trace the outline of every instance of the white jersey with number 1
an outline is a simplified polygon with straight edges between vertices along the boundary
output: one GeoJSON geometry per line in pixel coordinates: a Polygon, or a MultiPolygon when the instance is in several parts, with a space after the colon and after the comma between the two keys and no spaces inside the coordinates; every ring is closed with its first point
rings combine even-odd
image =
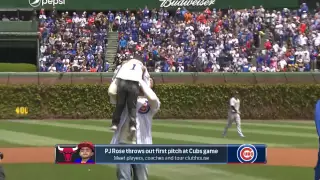
{"type": "Polygon", "coordinates": [[[141,61],[134,59],[132,59],[125,63],[121,65],[121,66],[117,73],[116,78],[122,79],[124,80],[137,81],[139,82],[142,78],[143,72],[142,67],[143,69],[143,65],[141,61]]]}
{"type": "Polygon", "coordinates": [[[137,103],[137,114],[136,118],[137,124],[137,130],[135,134],[132,134],[130,131],[129,121],[125,121],[128,117],[128,111],[126,107],[122,113],[120,123],[117,130],[115,132],[111,141],[111,144],[153,144],[152,137],[152,121],[155,114],[159,111],[160,107],[160,103],[159,99],[154,92],[145,81],[140,81],[141,86],[144,92],[149,98],[139,97],[137,103]]]}

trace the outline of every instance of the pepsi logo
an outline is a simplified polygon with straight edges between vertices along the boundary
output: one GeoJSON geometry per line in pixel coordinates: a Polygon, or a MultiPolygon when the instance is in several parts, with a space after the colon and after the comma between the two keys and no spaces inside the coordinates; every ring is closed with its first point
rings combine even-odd
{"type": "Polygon", "coordinates": [[[249,144],[246,144],[242,145],[238,148],[237,153],[237,158],[239,162],[244,163],[254,163],[256,160],[258,156],[258,154],[257,150],[254,145],[249,144]]]}

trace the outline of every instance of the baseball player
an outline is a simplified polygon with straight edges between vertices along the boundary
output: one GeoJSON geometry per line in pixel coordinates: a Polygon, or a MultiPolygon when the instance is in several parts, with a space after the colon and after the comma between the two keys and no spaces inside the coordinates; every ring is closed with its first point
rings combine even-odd
{"type": "Polygon", "coordinates": [[[241,114],[239,110],[240,108],[240,102],[238,90],[233,93],[233,97],[230,99],[229,104],[228,119],[228,123],[226,126],[222,135],[225,137],[227,133],[228,129],[229,128],[231,127],[233,122],[235,122],[237,126],[237,131],[240,137],[245,137],[242,132],[241,129],[241,121],[240,114],[241,114]]]}
{"type": "Polygon", "coordinates": [[[113,113],[111,129],[116,131],[120,121],[120,117],[125,107],[129,108],[128,109],[128,118],[130,122],[130,131],[136,131],[136,110],[137,100],[140,90],[139,86],[139,82],[143,77],[146,69],[141,61],[133,58],[123,63],[116,74],[115,79],[117,87],[116,94],[116,105],[114,113],[113,113]]]}
{"type": "MultiPolygon", "coordinates": [[[[138,96],[136,123],[137,121],[137,129],[135,133],[131,133],[128,130],[129,126],[127,121],[124,120],[128,116],[128,112],[126,110],[122,113],[121,120],[117,130],[114,134],[110,144],[152,144],[152,135],[151,130],[152,124],[152,120],[154,116],[159,110],[160,106],[160,102],[157,96],[154,92],[150,87],[153,87],[153,79],[150,79],[150,83],[148,84],[144,81],[140,81],[141,90],[139,98],[138,96]]],[[[148,180],[148,170],[146,164],[117,164],[117,176],[118,180],[131,180],[133,175],[133,180],[148,180]]]]}

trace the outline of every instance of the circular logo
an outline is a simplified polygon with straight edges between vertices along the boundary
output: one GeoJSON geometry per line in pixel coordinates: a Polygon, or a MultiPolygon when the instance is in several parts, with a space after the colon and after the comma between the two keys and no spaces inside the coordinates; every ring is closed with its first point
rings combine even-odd
{"type": "Polygon", "coordinates": [[[140,114],[147,114],[150,110],[151,109],[149,104],[147,100],[141,107],[138,111],[140,114]]]}
{"type": "Polygon", "coordinates": [[[41,2],[41,0],[29,0],[29,5],[35,8],[40,6],[41,2]]]}
{"type": "Polygon", "coordinates": [[[253,145],[249,144],[245,144],[243,145],[242,145],[238,148],[237,153],[237,158],[239,162],[244,163],[252,163],[256,161],[258,154],[257,150],[253,145]]]}

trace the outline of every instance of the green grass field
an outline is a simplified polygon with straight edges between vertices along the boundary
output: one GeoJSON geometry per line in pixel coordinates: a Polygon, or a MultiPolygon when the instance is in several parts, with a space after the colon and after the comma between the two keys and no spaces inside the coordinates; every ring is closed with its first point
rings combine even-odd
{"type": "MultiPolygon", "coordinates": [[[[242,128],[246,138],[242,139],[238,136],[234,127],[230,129],[227,138],[223,138],[221,134],[225,125],[226,121],[208,121],[196,120],[192,121],[162,120],[154,120],[153,127],[153,138],[155,144],[228,144],[257,143],[268,144],[269,147],[306,148],[318,148],[316,131],[313,122],[273,121],[255,121],[243,120],[242,128]]],[[[109,129],[110,121],[92,120],[70,120],[48,121],[21,120],[17,121],[0,121],[0,152],[2,147],[19,147],[36,146],[41,147],[45,146],[49,147],[58,144],[76,144],[85,140],[101,144],[109,144],[113,133],[109,129]]],[[[150,165],[150,180],[215,180],[291,180],[312,179],[314,173],[313,168],[269,166],[259,165],[255,166],[251,165],[150,165]]],[[[18,180],[23,179],[32,180],[36,179],[47,180],[76,180],[99,179],[116,180],[115,167],[112,165],[92,165],[88,166],[44,164],[4,164],[8,180],[18,180]]]]}

